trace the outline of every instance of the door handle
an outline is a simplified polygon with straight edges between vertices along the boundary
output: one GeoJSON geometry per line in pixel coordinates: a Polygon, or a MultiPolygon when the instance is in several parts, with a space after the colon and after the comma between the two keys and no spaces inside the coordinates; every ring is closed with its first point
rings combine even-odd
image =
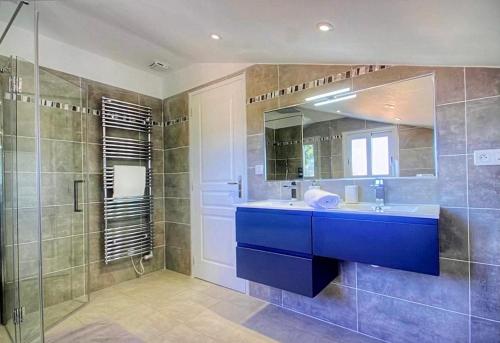
{"type": "Polygon", "coordinates": [[[83,211],[79,206],[79,186],[80,182],[82,185],[84,182],[84,180],[74,180],[74,212],[83,212],[83,211]]]}
{"type": "Polygon", "coordinates": [[[242,196],[242,178],[240,175],[238,178],[238,182],[227,182],[228,185],[237,185],[238,187],[238,196],[241,200],[242,196]]]}

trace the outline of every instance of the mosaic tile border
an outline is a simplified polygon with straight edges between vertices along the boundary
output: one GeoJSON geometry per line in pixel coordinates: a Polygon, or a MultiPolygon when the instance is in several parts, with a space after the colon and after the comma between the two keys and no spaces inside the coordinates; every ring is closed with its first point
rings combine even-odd
{"type": "Polygon", "coordinates": [[[247,98],[247,105],[260,102],[306,90],[337,82],[344,80],[353,78],[378,71],[387,69],[391,67],[390,65],[366,65],[362,66],[358,66],[344,72],[338,73],[334,75],[330,75],[307,82],[290,86],[289,87],[273,91],[253,97],[247,98]]]}
{"type": "MultiPolygon", "coordinates": [[[[85,113],[89,115],[100,116],[102,112],[98,109],[93,109],[55,101],[47,99],[41,98],[40,101],[40,105],[44,107],[54,108],[77,113],[85,113]]],[[[6,92],[3,99],[7,100],[16,101],[28,103],[35,103],[35,97],[29,95],[17,94],[6,92]]],[[[154,121],[153,120],[152,125],[155,126],[164,127],[163,123],[154,121]]]]}
{"type": "Polygon", "coordinates": [[[189,121],[189,117],[187,116],[182,116],[180,117],[172,120],[166,121],[164,123],[166,127],[175,125],[187,122],[189,121]]]}
{"type": "Polygon", "coordinates": [[[267,143],[267,145],[278,146],[283,146],[301,144],[309,144],[319,142],[331,141],[341,139],[344,137],[341,135],[333,135],[331,136],[324,136],[308,137],[301,140],[297,140],[283,141],[271,143],[267,143]]]}

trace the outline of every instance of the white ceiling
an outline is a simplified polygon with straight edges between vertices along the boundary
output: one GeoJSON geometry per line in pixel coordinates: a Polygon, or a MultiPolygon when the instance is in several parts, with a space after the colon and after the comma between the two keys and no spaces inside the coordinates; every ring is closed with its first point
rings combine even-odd
{"type": "Polygon", "coordinates": [[[79,45],[89,50],[137,67],[143,67],[157,58],[177,68],[196,62],[264,62],[293,63],[372,63],[462,65],[500,65],[500,24],[500,0],[421,0],[415,1],[393,0],[295,0],[253,0],[249,1],[227,0],[67,0],[63,2],[40,1],[42,33],[65,42],[79,45]],[[315,24],[323,20],[331,21],[335,28],[334,32],[323,33],[316,31],[315,24]],[[214,42],[208,37],[211,32],[218,32],[224,39],[214,42]]]}
{"type": "Polygon", "coordinates": [[[154,59],[164,61],[176,69],[198,62],[302,63],[369,63],[500,66],[500,24],[500,0],[494,0],[293,0],[84,0],[66,0],[62,1],[38,1],[41,12],[41,33],[61,41],[72,44],[132,66],[145,69],[154,59]],[[326,20],[335,26],[334,32],[322,33],[317,31],[315,23],[326,20]],[[214,31],[224,38],[219,41],[210,40],[209,35],[214,31]]]}

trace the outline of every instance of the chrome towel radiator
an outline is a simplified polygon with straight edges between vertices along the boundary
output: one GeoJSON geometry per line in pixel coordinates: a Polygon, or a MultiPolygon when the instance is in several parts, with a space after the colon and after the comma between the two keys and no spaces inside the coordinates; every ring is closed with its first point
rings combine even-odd
{"type": "Polygon", "coordinates": [[[151,108],[109,98],[102,96],[102,109],[103,159],[104,217],[104,255],[106,264],[113,261],[138,255],[142,256],[152,252],[153,244],[152,162],[152,152],[151,133],[152,125],[151,108]],[[113,198],[114,165],[124,165],[141,165],[146,167],[146,186],[143,196],[120,198],[113,198]]]}

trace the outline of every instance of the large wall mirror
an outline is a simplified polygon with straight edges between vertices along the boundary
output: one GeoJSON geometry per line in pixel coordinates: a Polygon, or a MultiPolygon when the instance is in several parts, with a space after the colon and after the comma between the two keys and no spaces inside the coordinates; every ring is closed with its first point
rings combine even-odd
{"type": "Polygon", "coordinates": [[[323,179],[389,177],[436,177],[434,97],[434,80],[432,74],[422,77],[410,79],[354,92],[347,88],[337,90],[307,98],[305,103],[298,105],[265,112],[266,174],[268,180],[323,179]]]}

